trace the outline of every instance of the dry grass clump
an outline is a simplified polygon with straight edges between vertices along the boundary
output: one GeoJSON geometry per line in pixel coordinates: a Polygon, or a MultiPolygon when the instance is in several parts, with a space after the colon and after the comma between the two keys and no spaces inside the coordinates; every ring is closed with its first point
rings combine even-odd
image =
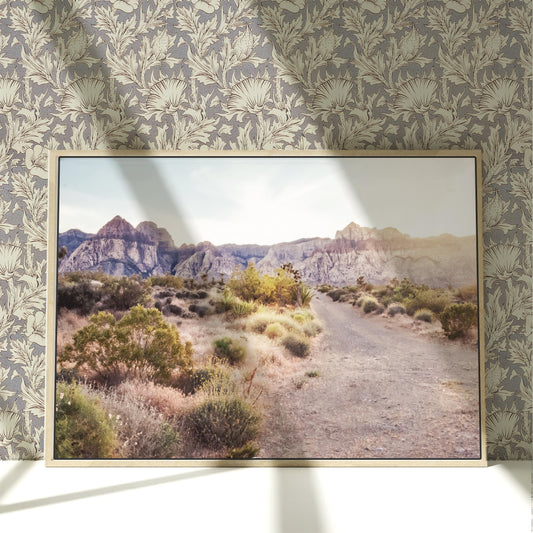
{"type": "Polygon", "coordinates": [[[136,387],[123,387],[122,391],[115,389],[104,391],[95,392],[100,399],[102,405],[110,415],[114,422],[120,444],[119,453],[121,457],[133,459],[154,458],[171,458],[180,456],[181,439],[174,419],[165,417],[157,408],[145,403],[143,399],[136,394],[136,387]]]}
{"type": "Polygon", "coordinates": [[[389,304],[386,310],[387,314],[390,316],[394,316],[398,314],[404,314],[406,313],[406,309],[404,305],[400,303],[396,302],[394,302],[389,304]]]}
{"type": "Polygon", "coordinates": [[[419,321],[423,321],[428,323],[432,323],[434,319],[434,315],[432,311],[428,309],[423,308],[418,310],[414,313],[414,319],[419,321]]]}
{"type": "Polygon", "coordinates": [[[149,381],[128,380],[120,384],[114,389],[117,394],[127,398],[137,398],[141,403],[154,409],[159,413],[166,417],[180,418],[192,409],[194,404],[194,400],[191,396],[187,396],[176,388],[159,385],[149,381]]]}
{"type": "Polygon", "coordinates": [[[282,337],[286,332],[285,328],[280,324],[278,323],[272,323],[267,326],[264,332],[267,337],[271,339],[274,339],[282,337]]]}
{"type": "MultiPolygon", "coordinates": [[[[360,306],[361,306],[362,310],[367,314],[378,310],[379,308],[379,303],[377,299],[375,297],[371,296],[364,296],[360,306]]],[[[358,299],[358,303],[359,305],[359,301],[358,299]]]]}
{"type": "Polygon", "coordinates": [[[88,317],[82,316],[75,311],[62,308],[58,314],[57,321],[57,350],[60,354],[66,345],[71,342],[75,333],[80,329],[86,326],[89,322],[88,317]]]}
{"type": "Polygon", "coordinates": [[[308,339],[300,335],[290,333],[285,336],[282,340],[282,344],[294,355],[298,357],[305,357],[309,355],[310,347],[310,343],[308,339]]]}
{"type": "Polygon", "coordinates": [[[288,315],[282,314],[275,311],[266,309],[267,310],[262,310],[256,313],[249,318],[246,325],[246,329],[252,332],[261,334],[264,333],[267,327],[272,324],[278,324],[288,331],[292,331],[299,330],[299,323],[288,315]]]}

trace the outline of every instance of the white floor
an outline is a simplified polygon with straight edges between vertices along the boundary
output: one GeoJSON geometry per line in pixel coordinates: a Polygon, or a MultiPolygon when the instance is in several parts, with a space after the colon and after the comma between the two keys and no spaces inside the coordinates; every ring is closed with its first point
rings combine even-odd
{"type": "Polygon", "coordinates": [[[125,468],[46,468],[42,462],[0,462],[0,530],[7,532],[49,530],[100,533],[125,531],[157,533],[167,531],[233,533],[340,533],[344,532],[379,533],[440,533],[531,533],[531,466],[529,462],[491,463],[488,468],[353,468],[283,469],[261,468],[236,469],[125,468]]]}

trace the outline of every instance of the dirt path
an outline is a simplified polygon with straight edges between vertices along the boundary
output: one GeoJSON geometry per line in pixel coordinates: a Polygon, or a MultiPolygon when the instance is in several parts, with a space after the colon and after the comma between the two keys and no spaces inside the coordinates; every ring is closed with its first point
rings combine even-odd
{"type": "Polygon", "coordinates": [[[445,342],[412,331],[398,324],[399,320],[365,316],[348,304],[335,303],[322,294],[313,299],[312,309],[323,323],[324,331],[313,346],[313,355],[302,361],[297,375],[289,376],[265,397],[268,408],[264,431],[260,438],[261,457],[329,458],[453,458],[478,457],[479,451],[477,382],[477,348],[457,342],[445,342]],[[319,377],[306,377],[307,371],[319,371],[319,377]]]}

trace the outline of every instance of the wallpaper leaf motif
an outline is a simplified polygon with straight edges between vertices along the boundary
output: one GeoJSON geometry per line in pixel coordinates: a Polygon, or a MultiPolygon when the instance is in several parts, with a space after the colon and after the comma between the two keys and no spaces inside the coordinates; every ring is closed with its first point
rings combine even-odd
{"type": "Polygon", "coordinates": [[[343,149],[362,148],[411,149],[482,148],[483,159],[488,431],[490,459],[523,458],[531,456],[532,250],[532,6],[527,2],[453,0],[444,2],[412,0],[355,2],[286,0],[116,1],[72,0],[68,2],[14,0],[0,4],[0,289],[0,455],[1,459],[40,458],[43,450],[45,286],[46,277],[47,149],[145,148],[172,149],[343,149]]]}

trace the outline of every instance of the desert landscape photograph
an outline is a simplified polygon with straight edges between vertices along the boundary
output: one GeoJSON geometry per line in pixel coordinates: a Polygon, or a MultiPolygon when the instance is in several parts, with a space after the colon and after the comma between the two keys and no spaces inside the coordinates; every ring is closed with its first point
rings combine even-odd
{"type": "Polygon", "coordinates": [[[482,361],[478,332],[482,306],[478,291],[478,218],[475,156],[293,157],[280,153],[275,156],[207,156],[165,157],[59,156],[56,163],[57,211],[54,236],[57,250],[57,271],[53,277],[53,390],[53,460],[59,460],[310,460],[478,460],[482,459],[481,398],[482,361]]]}

